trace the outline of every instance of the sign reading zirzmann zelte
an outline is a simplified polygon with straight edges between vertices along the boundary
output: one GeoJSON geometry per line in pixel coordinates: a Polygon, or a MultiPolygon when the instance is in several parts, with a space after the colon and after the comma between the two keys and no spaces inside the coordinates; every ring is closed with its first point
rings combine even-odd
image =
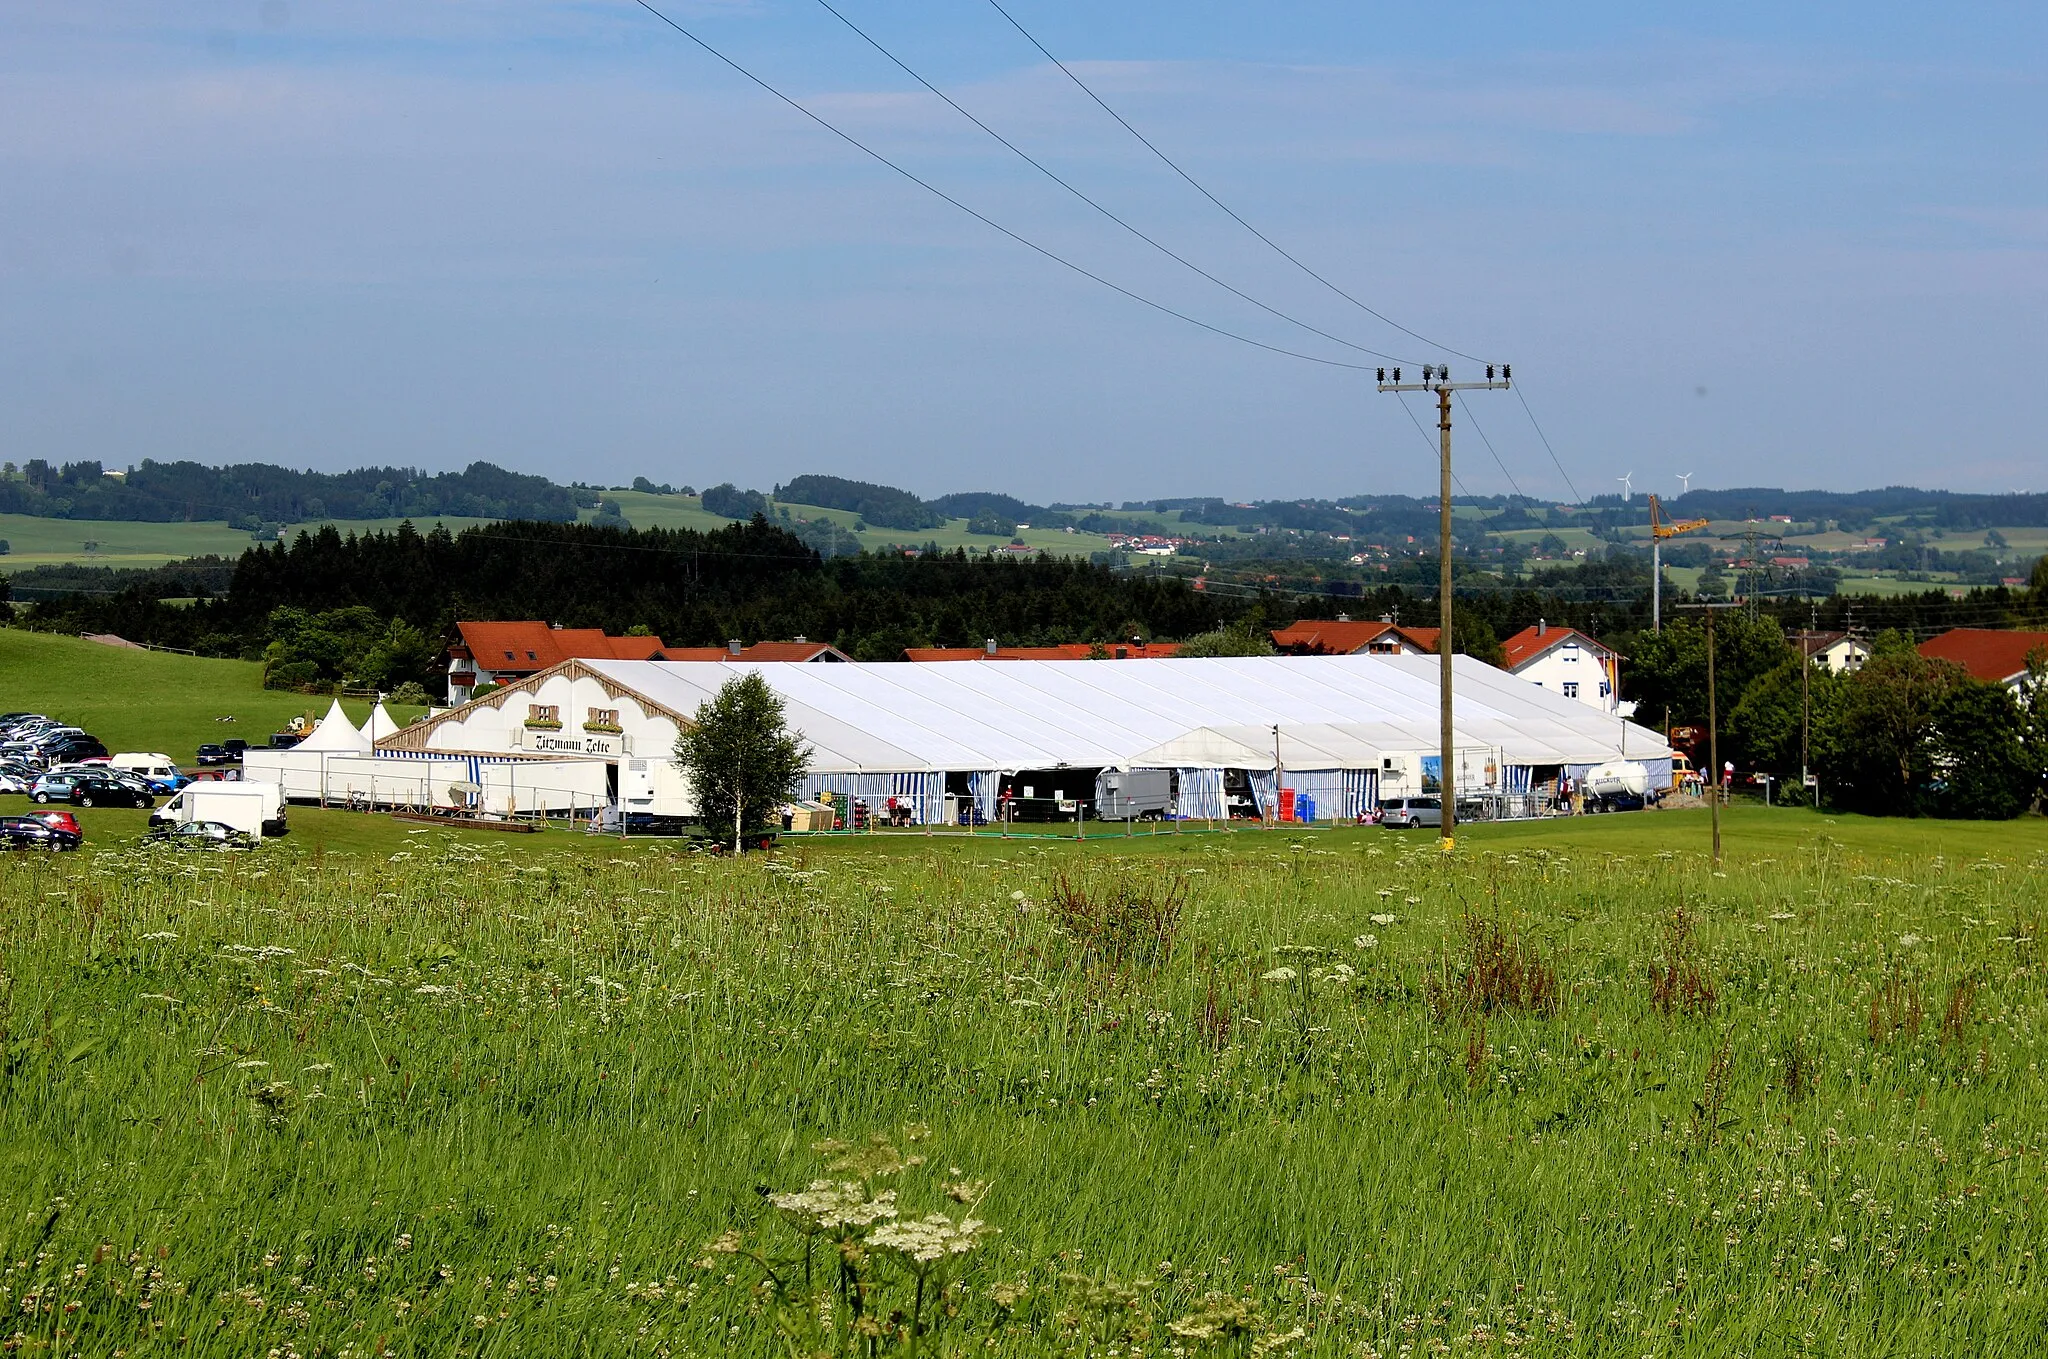
{"type": "Polygon", "coordinates": [[[511,733],[514,747],[542,754],[577,755],[617,759],[624,753],[625,737],[621,734],[607,734],[560,732],[514,728],[511,733]]]}

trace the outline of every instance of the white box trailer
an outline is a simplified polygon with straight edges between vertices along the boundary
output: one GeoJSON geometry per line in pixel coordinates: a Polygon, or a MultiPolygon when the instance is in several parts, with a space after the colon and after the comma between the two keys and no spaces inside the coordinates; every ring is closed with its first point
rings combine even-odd
{"type": "Polygon", "coordinates": [[[698,815],[697,802],[687,774],[674,760],[663,758],[630,758],[620,762],[619,770],[619,801],[623,813],[630,816],[649,816],[661,818],[692,818],[698,815]]]}
{"type": "Polygon", "coordinates": [[[244,781],[191,783],[153,811],[149,819],[151,827],[170,826],[192,821],[217,821],[254,836],[279,836],[288,832],[283,791],[276,782],[244,781]]]}
{"type": "Polygon", "coordinates": [[[588,815],[612,801],[610,763],[601,759],[550,761],[519,760],[481,765],[480,812],[499,815],[588,815]]]}

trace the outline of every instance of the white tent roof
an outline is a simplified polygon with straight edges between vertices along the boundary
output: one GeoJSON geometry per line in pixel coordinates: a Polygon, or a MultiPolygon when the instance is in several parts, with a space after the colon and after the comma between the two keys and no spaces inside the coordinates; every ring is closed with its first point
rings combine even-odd
{"type": "MultiPolygon", "coordinates": [[[[790,725],[814,747],[813,772],[957,771],[1102,766],[1271,767],[1274,725],[1281,727],[1282,759],[1293,769],[1377,767],[1386,752],[1433,752],[1438,740],[1437,657],[1343,656],[1147,660],[1118,662],[1028,661],[814,665],[740,662],[586,661],[587,667],[687,718],[738,670],[759,671],[785,701],[790,725]]],[[[1455,737],[1459,748],[1498,749],[1507,763],[1541,765],[1669,756],[1663,737],[1469,658],[1456,657],[1455,737]]]]}
{"type": "Polygon", "coordinates": [[[309,736],[292,749],[307,752],[327,752],[369,754],[373,749],[369,738],[347,718],[337,697],[332,703],[329,712],[318,724],[309,736]]]}
{"type": "Polygon", "coordinates": [[[374,742],[396,733],[400,729],[380,698],[376,703],[362,730],[366,738],[374,742]]]}

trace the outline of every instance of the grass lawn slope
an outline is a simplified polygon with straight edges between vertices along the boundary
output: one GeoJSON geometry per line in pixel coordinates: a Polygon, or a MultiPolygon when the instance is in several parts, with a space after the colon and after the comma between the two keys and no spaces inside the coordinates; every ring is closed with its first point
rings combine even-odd
{"type": "MultiPolygon", "coordinates": [[[[180,761],[191,761],[198,744],[236,737],[258,745],[295,714],[325,714],[329,698],[263,690],[259,664],[105,646],[73,638],[0,627],[0,711],[35,711],[83,727],[101,739],[111,751],[163,752],[180,761]]],[[[348,700],[343,707],[358,725],[368,717],[369,703],[348,700]]],[[[392,709],[401,725],[417,714],[419,709],[392,709]]]]}

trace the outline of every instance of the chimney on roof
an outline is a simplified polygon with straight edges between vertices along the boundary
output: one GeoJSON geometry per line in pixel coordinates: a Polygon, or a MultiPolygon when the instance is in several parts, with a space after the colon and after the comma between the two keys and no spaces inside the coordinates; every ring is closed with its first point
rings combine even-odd
{"type": "Polygon", "coordinates": [[[997,651],[997,641],[993,637],[985,639],[984,650],[984,654],[992,657],[996,655],[997,651]]]}
{"type": "Polygon", "coordinates": [[[799,633],[793,640],[798,644],[808,644],[808,637],[799,633]]]}
{"type": "Polygon", "coordinates": [[[1541,618],[1539,618],[1536,630],[1538,638],[1545,636],[1547,632],[1547,621],[1541,618]]]}
{"type": "Polygon", "coordinates": [[[551,630],[563,630],[563,625],[558,622],[554,622],[550,624],[551,630]]]}
{"type": "Polygon", "coordinates": [[[1383,624],[1390,625],[1394,622],[1391,612],[1383,612],[1380,620],[1383,624]]]}
{"type": "Polygon", "coordinates": [[[1351,621],[1347,612],[1340,612],[1336,621],[1343,623],[1347,623],[1351,621]]]}
{"type": "Polygon", "coordinates": [[[742,644],[739,638],[729,639],[727,646],[729,654],[734,657],[740,656],[742,651],[742,644]]]}

